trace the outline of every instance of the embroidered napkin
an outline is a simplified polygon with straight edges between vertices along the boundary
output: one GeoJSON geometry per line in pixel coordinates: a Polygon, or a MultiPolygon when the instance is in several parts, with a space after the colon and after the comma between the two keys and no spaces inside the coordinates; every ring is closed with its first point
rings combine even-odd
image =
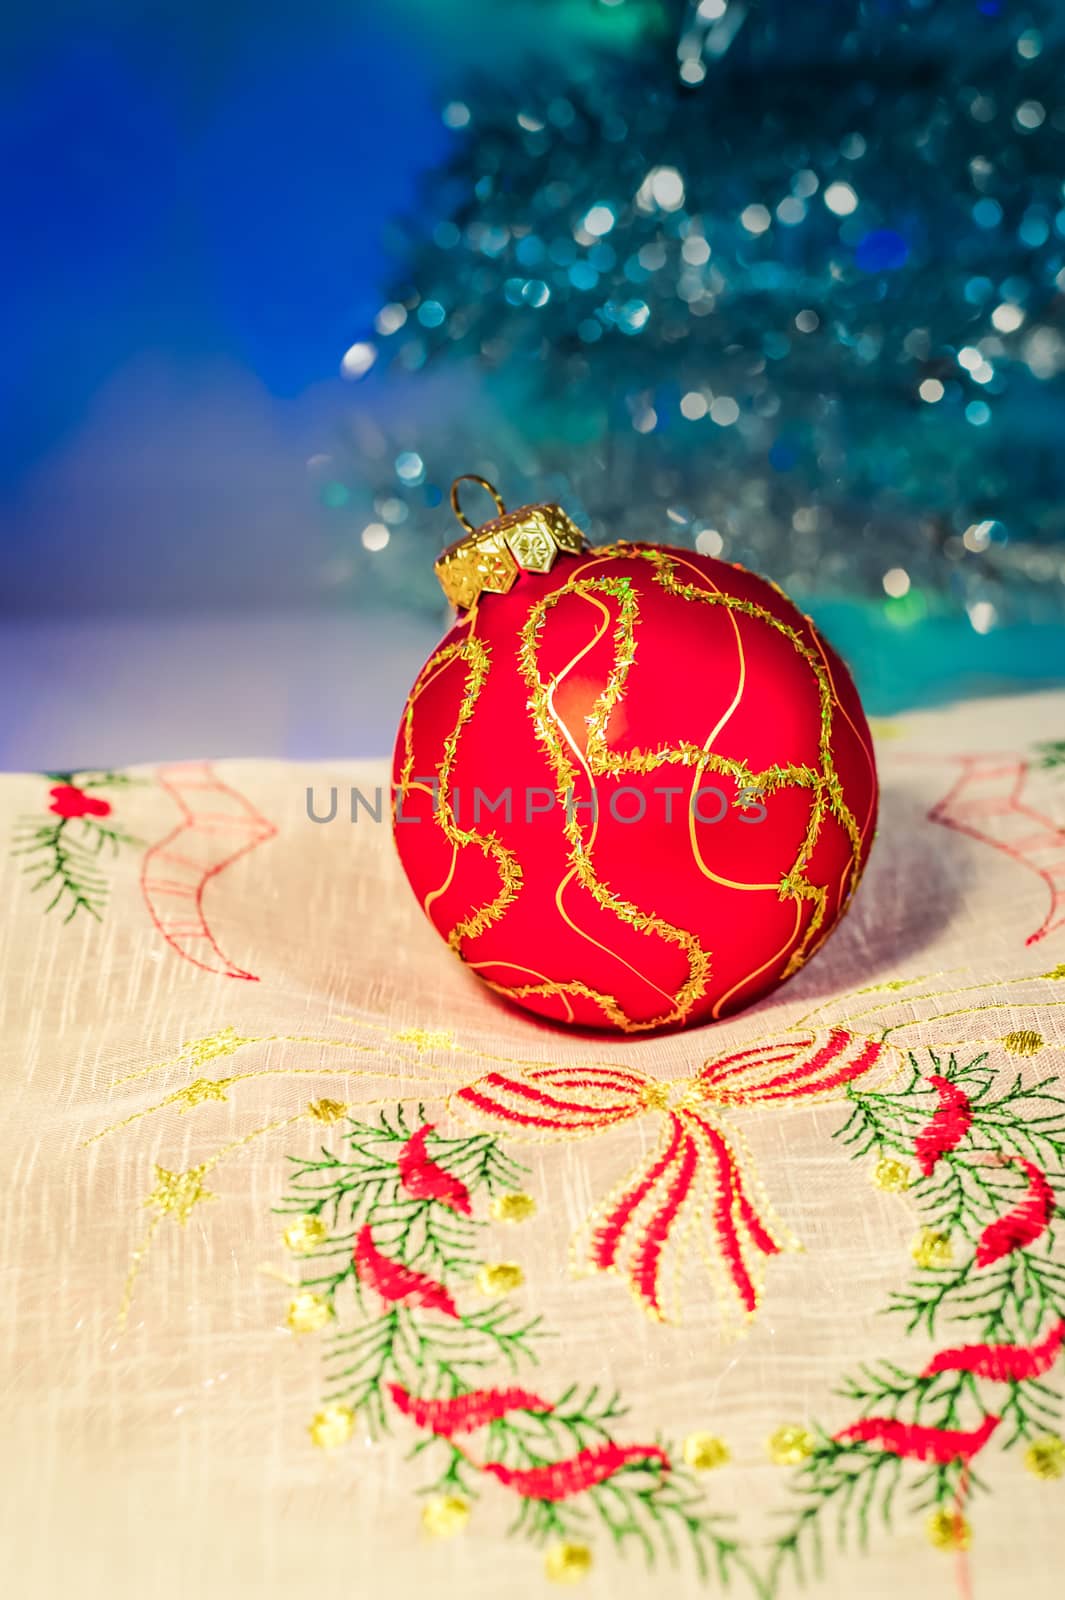
{"type": "Polygon", "coordinates": [[[1057,1076],[1065,1039],[1065,695],[1047,695],[912,715],[876,727],[883,796],[879,836],[852,911],[817,959],[764,1003],[722,1024],[650,1038],[599,1038],[539,1025],[488,993],[431,931],[398,868],[388,832],[386,768],[230,762],[0,779],[4,922],[0,940],[4,1105],[5,1418],[0,1526],[16,1586],[37,1596],[284,1597],[313,1592],[486,1600],[579,1584],[587,1595],[964,1596],[1048,1600],[1060,1590],[1063,1435],[1065,1096],[1057,1076]],[[384,793],[381,823],[350,795],[384,793]]]}

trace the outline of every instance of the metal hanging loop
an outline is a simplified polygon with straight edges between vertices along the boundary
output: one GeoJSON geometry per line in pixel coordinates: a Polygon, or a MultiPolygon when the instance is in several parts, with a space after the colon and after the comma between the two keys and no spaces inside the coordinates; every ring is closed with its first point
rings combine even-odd
{"type": "Polygon", "coordinates": [[[450,492],[450,503],[454,514],[459,523],[467,533],[473,533],[477,530],[461,509],[459,499],[459,485],[464,482],[472,482],[483,488],[491,497],[495,503],[499,517],[505,516],[505,506],[501,496],[493,485],[483,477],[475,474],[463,474],[453,480],[450,492]]]}

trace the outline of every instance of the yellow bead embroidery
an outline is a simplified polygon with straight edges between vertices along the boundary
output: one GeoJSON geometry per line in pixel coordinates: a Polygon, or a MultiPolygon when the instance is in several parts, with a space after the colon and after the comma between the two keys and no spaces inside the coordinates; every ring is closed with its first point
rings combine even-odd
{"type": "Polygon", "coordinates": [[[592,1553],[588,1546],[578,1542],[566,1540],[552,1546],[545,1556],[545,1573],[551,1581],[565,1585],[580,1583],[590,1573],[593,1563],[592,1553]]]}
{"type": "Polygon", "coordinates": [[[520,1265],[509,1262],[485,1263],[479,1271],[477,1280],[480,1290],[485,1294],[507,1294],[521,1287],[524,1282],[524,1274],[520,1265]]]}
{"type": "Polygon", "coordinates": [[[931,1513],[926,1522],[926,1530],[929,1543],[938,1549],[946,1551],[964,1551],[970,1549],[972,1534],[969,1522],[960,1512],[947,1510],[942,1508],[931,1513]]]}
{"type": "Polygon", "coordinates": [[[534,1197],[527,1193],[518,1191],[498,1196],[491,1204],[491,1215],[494,1221],[509,1222],[520,1222],[528,1220],[536,1213],[536,1202],[534,1197]]]}
{"type": "Polygon", "coordinates": [[[706,1471],[715,1469],[727,1463],[730,1459],[730,1450],[722,1438],[708,1432],[696,1432],[687,1436],[683,1445],[683,1454],[686,1464],[697,1471],[706,1471]]]}
{"type": "Polygon", "coordinates": [[[911,1246],[911,1256],[917,1266],[926,1270],[947,1268],[953,1263],[953,1249],[949,1237],[930,1228],[923,1228],[918,1235],[911,1246]]]}
{"type": "Polygon", "coordinates": [[[1042,1035],[1032,1029],[1021,1029],[1009,1033],[1001,1040],[1005,1049],[1012,1054],[1023,1056],[1035,1056],[1043,1047],[1045,1042],[1042,1035]]]}
{"type": "Polygon", "coordinates": [[[445,1539],[454,1537],[466,1528],[470,1515],[470,1504],[460,1495],[442,1495],[430,1498],[423,1508],[421,1521],[424,1529],[431,1537],[445,1539]]]}
{"type": "Polygon", "coordinates": [[[874,1170],[872,1181],[877,1188],[889,1192],[902,1192],[909,1188],[909,1171],[905,1164],[892,1158],[886,1157],[878,1161],[874,1170]]]}
{"type": "Polygon", "coordinates": [[[347,1442],[352,1434],[354,1426],[354,1414],[350,1407],[342,1405],[329,1405],[315,1413],[308,1430],[313,1443],[324,1450],[332,1450],[338,1448],[347,1442]]]}
{"type": "Polygon", "coordinates": [[[1032,1441],[1024,1453],[1024,1464],[1027,1470],[1037,1477],[1046,1480],[1061,1479],[1065,1474],[1065,1439],[1057,1435],[1046,1435],[1032,1441]]]}
{"type": "Polygon", "coordinates": [[[284,1229],[283,1240],[288,1249],[296,1254],[309,1254],[329,1237],[329,1228],[320,1216],[306,1215],[297,1218],[284,1229]]]}
{"type": "Polygon", "coordinates": [[[767,1442],[767,1451],[773,1463],[779,1466],[797,1466],[810,1457],[815,1449],[815,1438],[807,1429],[798,1424],[786,1424],[775,1430],[767,1442]]]}
{"type": "Polygon", "coordinates": [[[287,1325],[292,1332],[299,1334],[319,1331],[329,1323],[333,1315],[329,1302],[320,1295],[312,1292],[303,1292],[294,1297],[287,1308],[286,1319],[287,1325]]]}

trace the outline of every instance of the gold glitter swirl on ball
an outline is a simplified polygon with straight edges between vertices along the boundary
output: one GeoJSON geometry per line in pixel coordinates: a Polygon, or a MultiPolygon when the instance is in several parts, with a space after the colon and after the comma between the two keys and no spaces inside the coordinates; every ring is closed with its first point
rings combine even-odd
{"type": "Polygon", "coordinates": [[[416,681],[406,707],[403,724],[404,756],[399,783],[401,794],[426,785],[413,782],[413,710],[418,699],[431,682],[454,660],[465,660],[469,665],[463,696],[454,728],[445,738],[443,759],[439,765],[433,816],[452,846],[452,864],[443,884],[426,897],[422,907],[428,915],[431,904],[451,885],[461,848],[474,844],[496,861],[501,883],[496,898],[462,918],[447,935],[447,943],[461,956],[463,941],[478,936],[499,919],[508,905],[516,899],[522,885],[522,869],[516,857],[493,835],[479,835],[476,830],[458,827],[451,800],[451,776],[462,728],[470,721],[486,680],[490,663],[490,647],[476,636],[472,626],[464,639],[445,646],[431,656],[416,681]]]}
{"type": "MultiPolygon", "coordinates": [[[[791,952],[781,977],[794,973],[813,951],[827,911],[827,890],[804,877],[827,811],[839,822],[852,846],[848,885],[841,885],[841,905],[850,897],[861,873],[862,835],[842,793],[831,752],[832,711],[836,701],[827,667],[804,643],[797,631],[754,602],[680,582],[676,576],[677,560],[663,552],[618,545],[598,551],[592,560],[582,562],[571,578],[532,607],[522,631],[519,659],[530,693],[530,706],[539,739],[551,762],[556,778],[556,794],[568,815],[563,828],[570,846],[570,870],[556,891],[556,903],[566,922],[573,926],[560,901],[565,885],[575,877],[598,903],[641,932],[652,932],[683,947],[689,959],[689,975],[666,1012],[640,1024],[621,1017],[613,996],[600,999],[609,1018],[626,1031],[638,1031],[684,1020],[708,986],[712,960],[693,935],[616,896],[596,875],[592,855],[598,819],[593,816],[587,836],[573,806],[566,805],[578,773],[566,749],[553,704],[553,691],[572,663],[545,685],[538,668],[537,639],[549,611],[566,595],[579,595],[601,606],[594,592],[604,593],[618,602],[619,614],[614,633],[615,660],[605,686],[587,720],[586,772],[589,777],[650,772],[670,763],[695,768],[695,785],[707,769],[733,777],[739,787],[759,788],[766,794],[790,784],[814,790],[808,827],[793,864],[780,883],[740,884],[713,874],[699,856],[691,818],[693,853],[702,872],[727,887],[792,896],[796,903],[796,919],[789,946],[799,932],[802,900],[812,901],[815,910],[799,946],[791,952]],[[645,559],[655,567],[655,582],[680,599],[724,606],[733,623],[741,664],[741,683],[737,695],[702,747],[686,742],[665,750],[613,753],[606,744],[608,721],[621,696],[636,653],[637,603],[628,577],[580,577],[591,565],[618,556],[645,559]],[[708,748],[740,701],[745,670],[742,643],[732,615],[735,611],[756,619],[782,633],[809,668],[818,686],[821,724],[820,746],[821,772],[803,766],[774,766],[755,773],[747,763],[718,756],[708,748]]],[[[583,984],[501,987],[517,999],[554,993],[585,993],[583,984]]],[[[716,1018],[732,995],[764,970],[766,963],[720,998],[712,1013],[716,1018]]],[[[605,628],[598,631],[581,654],[597,643],[605,628]]]]}
{"type": "MultiPolygon", "coordinates": [[[[547,614],[558,602],[571,594],[590,598],[596,590],[620,602],[620,616],[613,638],[618,651],[612,670],[590,716],[589,728],[605,723],[621,695],[635,651],[636,603],[629,578],[602,577],[580,580],[575,574],[565,585],[545,596],[531,608],[520,635],[519,662],[529,690],[529,704],[538,740],[547,755],[555,775],[557,797],[567,813],[563,831],[570,846],[570,869],[556,888],[555,903],[564,921],[580,936],[600,944],[572,921],[561,900],[567,886],[575,878],[597,903],[640,932],[652,932],[684,949],[689,961],[689,975],[675,997],[666,996],[671,1009],[648,1022],[639,1025],[627,1018],[620,1025],[631,1031],[682,1020],[706,990],[711,971],[710,957],[695,936],[617,896],[596,874],[592,858],[599,818],[593,817],[587,837],[577,814],[577,808],[567,803],[579,774],[566,752],[566,741],[553,704],[553,692],[579,656],[545,685],[540,674],[537,644],[547,614]]],[[[592,759],[590,738],[586,772],[591,779],[601,774],[592,759]]],[[[581,652],[583,656],[602,635],[603,628],[581,652]]],[[[525,990],[526,995],[547,992],[534,988],[525,990]]],[[[608,626],[610,613],[602,606],[608,626]]]]}

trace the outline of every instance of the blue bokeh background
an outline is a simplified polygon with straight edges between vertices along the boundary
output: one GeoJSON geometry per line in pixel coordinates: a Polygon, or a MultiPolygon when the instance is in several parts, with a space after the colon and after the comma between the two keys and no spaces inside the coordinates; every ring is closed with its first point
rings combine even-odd
{"type": "Polygon", "coordinates": [[[107,0],[91,9],[20,13],[0,80],[0,145],[4,153],[7,247],[0,258],[4,361],[0,364],[0,531],[4,610],[247,603],[311,588],[316,510],[302,475],[304,457],[329,419],[340,354],[369,324],[386,270],[383,237],[388,218],[412,206],[418,171],[439,159],[450,136],[440,120],[435,77],[447,55],[420,4],[260,6],[191,4],[142,8],[107,0]],[[201,557],[212,561],[212,582],[205,585],[201,557]]]}
{"type": "MultiPolygon", "coordinates": [[[[307,659],[324,635],[265,624],[263,618],[319,613],[330,604],[335,525],[308,480],[308,463],[343,428],[350,391],[337,370],[345,348],[367,334],[391,274],[389,219],[417,210],[419,176],[445,159],[451,138],[439,110],[468,72],[520,74],[532,51],[568,59],[588,43],[624,51],[636,44],[650,0],[607,8],[582,0],[541,0],[304,0],[300,3],[100,0],[91,10],[70,1],[13,13],[0,66],[0,123],[6,248],[0,255],[0,677],[8,690],[0,732],[0,765],[62,766],[211,753],[376,753],[382,749],[435,623],[410,619],[398,630],[340,609],[328,669],[351,686],[329,698],[307,659]],[[151,670],[171,688],[146,696],[151,670]]],[[[836,602],[822,609],[810,604],[853,664],[872,713],[956,695],[1046,684],[1065,677],[1065,629],[1020,626],[978,636],[963,619],[935,619],[901,637],[873,606],[836,602]]],[[[376,405],[376,375],[363,388],[376,405]]]]}

